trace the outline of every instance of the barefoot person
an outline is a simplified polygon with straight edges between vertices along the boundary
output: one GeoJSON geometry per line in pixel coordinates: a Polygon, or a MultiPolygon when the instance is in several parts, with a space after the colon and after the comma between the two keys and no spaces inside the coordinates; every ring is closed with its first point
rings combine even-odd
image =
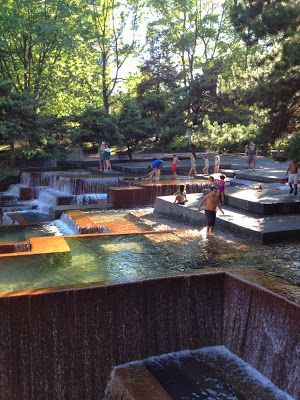
{"type": "Polygon", "coordinates": [[[187,202],[188,202],[186,191],[185,185],[180,185],[179,190],[174,194],[175,198],[174,204],[186,205],[184,204],[187,202]]]}
{"type": "Polygon", "coordinates": [[[209,160],[207,156],[204,156],[204,159],[205,165],[203,169],[203,174],[208,174],[209,172],[209,160]]]}
{"type": "Polygon", "coordinates": [[[98,147],[99,165],[99,171],[107,170],[106,169],[106,165],[104,155],[106,146],[105,142],[102,142],[100,146],[98,147]]]}
{"type": "Polygon", "coordinates": [[[162,167],[164,163],[164,161],[159,159],[154,159],[150,165],[149,168],[153,170],[148,174],[148,179],[152,179],[154,176],[158,181],[160,178],[160,174],[162,167]]]}
{"type": "Polygon", "coordinates": [[[290,188],[290,194],[294,193],[294,195],[297,195],[297,191],[298,175],[299,166],[298,162],[294,160],[294,161],[291,162],[286,172],[288,175],[288,181],[290,188]],[[294,183],[294,187],[293,189],[293,185],[294,183]]]}
{"type": "Polygon", "coordinates": [[[177,174],[177,168],[179,161],[179,160],[176,154],[173,154],[173,159],[171,167],[171,171],[172,173],[174,178],[176,178],[177,174]]]}
{"type": "Polygon", "coordinates": [[[193,153],[190,153],[189,156],[191,161],[191,165],[189,173],[189,175],[190,177],[193,172],[195,176],[196,174],[197,176],[196,165],[196,161],[195,157],[193,153]]]}
{"type": "Polygon", "coordinates": [[[219,173],[220,163],[220,157],[221,156],[217,155],[215,157],[214,169],[214,173],[219,173]]]}
{"type": "Polygon", "coordinates": [[[107,172],[108,170],[112,170],[111,163],[110,161],[111,153],[108,145],[106,145],[106,147],[104,151],[104,158],[107,172]]]}
{"type": "Polygon", "coordinates": [[[216,218],[216,210],[218,207],[223,214],[224,214],[220,201],[219,194],[216,186],[212,186],[210,189],[210,193],[203,198],[198,208],[198,212],[204,204],[205,206],[205,213],[207,221],[207,235],[208,235],[212,234],[214,229],[216,218]]]}
{"type": "Polygon", "coordinates": [[[248,168],[251,169],[252,167],[253,171],[255,171],[257,154],[257,150],[255,145],[252,141],[250,144],[246,146],[245,151],[245,156],[247,156],[248,160],[248,168]]]}
{"type": "Polygon", "coordinates": [[[218,188],[220,199],[220,203],[223,204],[224,204],[225,196],[225,182],[226,176],[224,175],[220,175],[220,179],[218,181],[218,188]]]}

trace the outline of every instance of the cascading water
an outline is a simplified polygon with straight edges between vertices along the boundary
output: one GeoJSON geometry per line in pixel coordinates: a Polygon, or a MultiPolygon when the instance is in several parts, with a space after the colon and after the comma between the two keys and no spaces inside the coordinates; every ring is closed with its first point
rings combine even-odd
{"type": "Polygon", "coordinates": [[[60,229],[70,233],[66,233],[70,235],[73,234],[78,234],[80,233],[78,225],[76,223],[68,214],[62,213],[62,214],[59,220],[56,220],[55,223],[58,229],[60,229]]]}
{"type": "Polygon", "coordinates": [[[107,193],[94,193],[90,194],[86,194],[80,195],[75,196],[75,203],[78,205],[83,205],[90,204],[91,201],[106,200],[107,198],[107,193]]]}
{"type": "Polygon", "coordinates": [[[11,214],[12,213],[7,213],[7,212],[3,214],[2,218],[1,225],[14,225],[19,223],[10,218],[11,214]]]}
{"type": "Polygon", "coordinates": [[[27,185],[20,183],[16,184],[11,184],[7,190],[8,191],[3,192],[3,194],[16,196],[16,199],[19,196],[20,192],[20,188],[24,188],[28,186],[27,185]]]}

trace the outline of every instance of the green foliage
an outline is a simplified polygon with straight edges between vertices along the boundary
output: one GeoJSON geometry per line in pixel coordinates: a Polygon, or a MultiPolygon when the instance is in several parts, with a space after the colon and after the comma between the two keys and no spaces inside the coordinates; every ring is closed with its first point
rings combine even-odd
{"type": "Polygon", "coordinates": [[[291,160],[300,161],[300,132],[298,131],[290,135],[289,135],[283,139],[277,141],[275,144],[274,148],[280,150],[281,150],[281,156],[283,156],[285,160],[287,159],[291,160]]]}
{"type": "Polygon", "coordinates": [[[290,126],[294,125],[297,115],[299,100],[300,74],[299,62],[300,58],[300,38],[299,34],[300,6],[299,2],[283,0],[259,0],[251,2],[243,0],[235,0],[232,10],[232,21],[237,31],[248,46],[257,47],[257,43],[264,44],[264,48],[260,57],[257,49],[256,57],[253,61],[252,70],[248,77],[248,84],[235,94],[242,98],[245,104],[251,105],[256,104],[259,108],[267,110],[268,120],[262,128],[262,138],[265,143],[272,143],[289,130],[290,126]]]}
{"type": "Polygon", "coordinates": [[[94,144],[99,144],[103,141],[112,145],[118,144],[120,140],[120,136],[119,133],[116,119],[112,115],[108,114],[105,109],[96,109],[92,107],[87,107],[85,111],[78,117],[79,127],[77,131],[75,142],[80,143],[87,142],[91,142],[94,144]]]}
{"type": "Polygon", "coordinates": [[[198,147],[220,151],[226,151],[230,152],[237,151],[244,151],[245,145],[251,141],[257,142],[258,138],[258,134],[257,127],[254,125],[247,126],[238,124],[234,126],[227,123],[219,124],[216,121],[211,124],[209,117],[205,116],[201,130],[193,132],[192,137],[192,142],[198,147]]]}
{"type": "Polygon", "coordinates": [[[138,101],[134,99],[130,99],[125,101],[122,107],[119,119],[119,128],[123,143],[126,145],[128,154],[131,159],[132,155],[132,152],[145,145],[153,137],[155,133],[157,128],[155,120],[153,117],[149,116],[142,118],[142,111],[140,105],[138,101]]]}

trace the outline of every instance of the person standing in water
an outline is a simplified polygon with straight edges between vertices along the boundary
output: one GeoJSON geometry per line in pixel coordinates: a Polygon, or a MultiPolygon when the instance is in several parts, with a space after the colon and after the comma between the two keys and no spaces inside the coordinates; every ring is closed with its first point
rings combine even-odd
{"type": "Polygon", "coordinates": [[[292,161],[288,167],[286,172],[288,175],[288,181],[290,188],[290,194],[294,193],[294,195],[297,195],[297,191],[298,175],[299,166],[298,162],[294,160],[295,161],[292,161]],[[294,183],[294,187],[293,189],[293,185],[294,183]]]}
{"type": "Polygon", "coordinates": [[[177,174],[177,168],[179,161],[179,160],[176,154],[173,154],[173,159],[171,167],[171,171],[172,173],[174,178],[176,178],[177,174]]]}
{"type": "Polygon", "coordinates": [[[189,175],[190,177],[193,172],[195,176],[197,174],[196,167],[196,161],[195,157],[193,153],[190,153],[189,156],[191,161],[191,165],[189,173],[189,175]]]}
{"type": "Polygon", "coordinates": [[[155,175],[155,177],[158,181],[160,179],[160,175],[162,167],[163,167],[164,161],[159,159],[154,159],[150,165],[149,168],[153,170],[148,174],[148,179],[152,179],[155,175]]]}
{"type": "Polygon", "coordinates": [[[224,212],[220,203],[220,199],[218,191],[216,186],[212,186],[210,189],[210,193],[204,197],[199,205],[198,209],[198,213],[199,212],[202,206],[205,205],[205,213],[207,221],[206,232],[207,230],[207,235],[209,235],[213,233],[216,220],[216,210],[218,207],[223,214],[224,214],[224,212]]]}

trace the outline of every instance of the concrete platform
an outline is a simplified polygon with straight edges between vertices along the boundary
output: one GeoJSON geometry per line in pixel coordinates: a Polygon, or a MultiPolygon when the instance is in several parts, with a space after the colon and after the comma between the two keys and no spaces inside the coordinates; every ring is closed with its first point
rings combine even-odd
{"type": "MultiPolygon", "coordinates": [[[[224,210],[225,216],[218,210],[217,215],[216,229],[220,228],[232,232],[237,235],[247,238],[251,241],[266,243],[270,243],[278,241],[300,240],[300,218],[299,214],[286,214],[265,216],[261,216],[241,210],[225,205],[224,210]]],[[[198,212],[197,208],[203,194],[190,194],[188,197],[189,201],[185,207],[174,203],[174,197],[170,196],[158,197],[155,203],[154,212],[158,213],[199,226],[204,229],[206,223],[206,219],[204,211],[198,212]]]]}
{"type": "MultiPolygon", "coordinates": [[[[113,165],[113,169],[125,173],[144,174],[148,174],[149,172],[148,166],[152,160],[148,162],[131,162],[116,164],[113,165]]],[[[191,164],[190,160],[181,160],[177,168],[177,173],[187,173],[190,169],[191,164]]],[[[164,164],[162,168],[162,173],[171,174],[171,167],[172,161],[164,161],[164,164]]],[[[204,166],[204,159],[197,159],[197,169],[200,174],[204,166]]],[[[229,168],[232,166],[229,164],[221,164],[221,168],[229,168]]],[[[212,174],[213,171],[213,163],[209,169],[212,174]]]]}
{"type": "Polygon", "coordinates": [[[223,173],[228,177],[235,177],[240,179],[244,179],[253,181],[269,183],[278,183],[284,178],[286,174],[282,169],[274,168],[259,168],[254,171],[246,168],[240,170],[231,168],[227,169],[228,168],[221,168],[223,173]]]}
{"type": "Polygon", "coordinates": [[[70,249],[64,237],[60,236],[53,236],[51,237],[40,237],[30,238],[29,240],[31,247],[31,251],[22,252],[8,253],[0,254],[0,258],[10,257],[27,256],[31,256],[44,254],[61,253],[70,253],[70,249]]]}
{"type": "MultiPolygon", "coordinates": [[[[263,186],[263,190],[257,190],[254,188],[230,188],[226,189],[225,203],[231,206],[253,213],[264,215],[300,213],[300,194],[296,196],[289,194],[289,188],[282,185],[282,189],[271,185],[267,186],[263,186]]],[[[300,215],[298,217],[300,220],[300,215]]]]}

